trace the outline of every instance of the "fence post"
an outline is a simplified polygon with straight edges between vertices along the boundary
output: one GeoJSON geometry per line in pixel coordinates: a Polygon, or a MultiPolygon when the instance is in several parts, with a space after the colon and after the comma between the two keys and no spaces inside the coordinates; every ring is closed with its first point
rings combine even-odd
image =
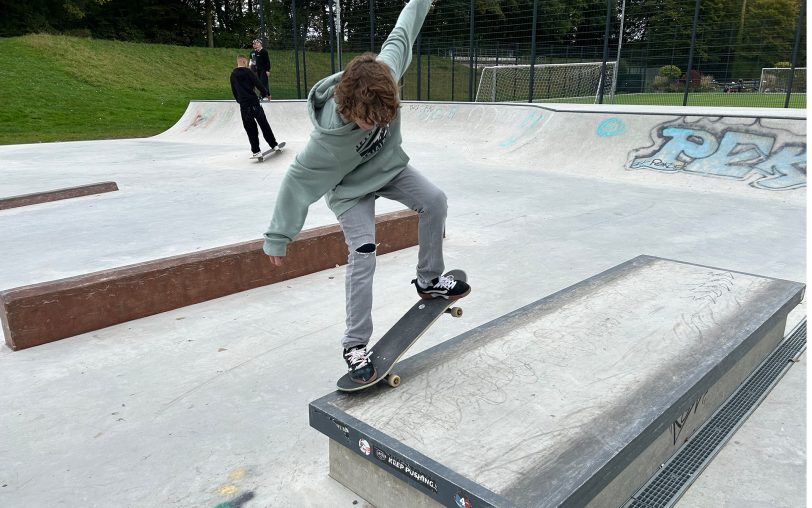
{"type": "Polygon", "coordinates": [[[330,50],[330,54],[331,74],[336,74],[335,59],[334,48],[335,26],[335,19],[333,9],[333,0],[327,0],[329,15],[329,28],[330,50]]]}
{"type": "Polygon", "coordinates": [[[369,0],[370,20],[370,51],[375,53],[375,11],[374,0],[369,0]]]}
{"type": "Polygon", "coordinates": [[[307,73],[306,54],[306,39],[307,29],[308,28],[304,27],[304,33],[302,37],[302,49],[301,53],[302,57],[302,64],[303,80],[305,95],[306,97],[309,90],[308,85],[307,73]]]}
{"type": "Polygon", "coordinates": [[[495,66],[498,67],[499,65],[499,57],[500,47],[498,39],[496,42],[496,61],[495,66]]]}
{"type": "Polygon", "coordinates": [[[296,14],[296,0],[291,0],[291,7],[292,15],[291,13],[292,29],[295,60],[295,72],[296,78],[297,98],[301,99],[300,71],[299,64],[298,44],[296,14]]]}
{"type": "Polygon", "coordinates": [[[451,73],[451,101],[453,102],[455,99],[455,74],[456,58],[455,60],[456,55],[454,46],[452,46],[451,51],[452,60],[451,73]]]}
{"type": "Polygon", "coordinates": [[[475,10],[474,0],[470,0],[469,16],[470,20],[469,25],[469,103],[474,100],[473,92],[474,74],[474,57],[473,52],[474,40],[475,20],[474,16],[475,14],[475,10]]]}
{"type": "Polygon", "coordinates": [[[798,18],[796,25],[795,41],[793,50],[790,73],[785,101],[784,108],[789,108],[790,99],[792,91],[797,59],[798,48],[799,46],[801,29],[805,12],[805,8],[806,0],[801,0],[798,18]]]}
{"type": "Polygon", "coordinates": [[[431,100],[430,96],[431,74],[431,42],[428,43],[427,56],[427,101],[431,100]]]}
{"type": "Polygon", "coordinates": [[[421,70],[422,66],[421,61],[421,41],[422,37],[421,34],[418,34],[416,43],[417,59],[417,67],[416,71],[417,75],[416,77],[417,83],[416,94],[417,92],[417,100],[420,101],[421,99],[421,86],[422,82],[421,75],[421,70]]]}
{"type": "Polygon", "coordinates": [[[531,63],[529,81],[528,103],[533,103],[534,91],[535,69],[537,50],[536,46],[537,38],[538,0],[534,0],[533,3],[532,26],[531,35],[531,63]]]}
{"type": "Polygon", "coordinates": [[[268,48],[268,42],[266,33],[266,29],[264,11],[264,4],[265,0],[259,0],[260,22],[260,38],[263,44],[263,47],[268,48]]]}
{"type": "Polygon", "coordinates": [[[343,34],[343,28],[341,18],[341,0],[335,0],[336,4],[336,33],[338,65],[339,69],[343,68],[342,50],[343,34]]]}
{"type": "Polygon", "coordinates": [[[614,98],[616,93],[620,59],[621,57],[622,39],[623,39],[626,4],[626,0],[622,0],[622,4],[620,18],[620,24],[618,42],[618,46],[615,64],[613,71],[613,80],[611,86],[611,92],[610,99],[614,104],[614,98]]]}
{"type": "Polygon", "coordinates": [[[606,74],[606,67],[608,56],[608,41],[610,30],[612,0],[607,0],[607,7],[605,25],[605,29],[603,45],[603,52],[598,91],[598,104],[603,104],[603,100],[606,74]]]}
{"type": "Polygon", "coordinates": [[[696,0],[694,17],[692,31],[691,44],[689,52],[689,56],[688,65],[686,73],[686,83],[683,100],[683,106],[687,105],[691,75],[696,38],[696,33],[701,4],[701,0],[696,0]]]}
{"type": "Polygon", "coordinates": [[[492,74],[491,83],[491,99],[490,97],[491,102],[496,102],[496,91],[497,81],[496,77],[498,66],[497,66],[492,74]]]}

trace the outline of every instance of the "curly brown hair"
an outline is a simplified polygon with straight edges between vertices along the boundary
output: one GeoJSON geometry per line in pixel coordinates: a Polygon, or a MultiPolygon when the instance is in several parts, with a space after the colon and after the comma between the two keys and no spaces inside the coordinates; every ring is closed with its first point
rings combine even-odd
{"type": "Polygon", "coordinates": [[[338,111],[344,119],[352,121],[360,120],[373,125],[387,125],[396,117],[400,105],[398,87],[388,66],[377,59],[374,53],[366,53],[356,57],[349,62],[334,92],[338,111]]]}

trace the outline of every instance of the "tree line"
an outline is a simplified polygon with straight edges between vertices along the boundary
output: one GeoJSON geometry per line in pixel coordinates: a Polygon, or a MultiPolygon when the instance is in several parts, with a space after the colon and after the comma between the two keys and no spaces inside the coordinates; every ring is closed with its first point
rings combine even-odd
{"type": "MultiPolygon", "coordinates": [[[[292,48],[294,31],[299,45],[315,51],[329,51],[331,39],[331,16],[341,16],[342,41],[348,50],[374,50],[393,27],[404,0],[341,0],[338,6],[327,0],[295,0],[296,20],[292,22],[293,0],[29,0],[25,2],[0,0],[0,37],[36,32],[49,32],[106,39],[194,46],[246,47],[260,35],[261,13],[271,48],[292,48]]],[[[702,0],[697,31],[695,57],[699,65],[723,67],[730,74],[737,65],[769,66],[777,61],[789,61],[801,0],[702,0]]],[[[474,10],[474,40],[477,48],[496,48],[508,54],[529,54],[532,29],[533,0],[440,0],[423,29],[422,40],[435,48],[468,48],[470,39],[472,1],[474,10]]],[[[693,25],[695,0],[612,0],[609,19],[610,48],[618,48],[622,12],[623,16],[623,50],[656,66],[687,60],[693,25]]],[[[592,59],[601,54],[607,18],[607,0],[538,0],[536,43],[543,54],[592,59]]],[[[805,29],[800,58],[805,61],[805,29]]]]}

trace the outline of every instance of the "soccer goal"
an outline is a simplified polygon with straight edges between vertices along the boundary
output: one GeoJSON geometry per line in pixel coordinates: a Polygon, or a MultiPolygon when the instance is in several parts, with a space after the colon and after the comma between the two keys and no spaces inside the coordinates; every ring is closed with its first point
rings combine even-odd
{"type": "MultiPolygon", "coordinates": [[[[585,99],[596,100],[600,86],[603,82],[604,94],[608,97],[612,91],[612,84],[615,62],[606,62],[606,79],[601,80],[601,70],[602,62],[583,62],[581,63],[549,64],[539,64],[535,67],[532,97],[533,102],[578,99],[581,103],[585,99]]],[[[531,65],[503,65],[483,67],[475,101],[480,102],[527,102],[531,96],[530,85],[531,65]]]]}
{"type": "MultiPolygon", "coordinates": [[[[759,93],[785,93],[788,87],[791,68],[762,68],[761,77],[759,84],[759,93]]],[[[806,93],[806,67],[796,67],[793,82],[793,92],[806,93]]]]}

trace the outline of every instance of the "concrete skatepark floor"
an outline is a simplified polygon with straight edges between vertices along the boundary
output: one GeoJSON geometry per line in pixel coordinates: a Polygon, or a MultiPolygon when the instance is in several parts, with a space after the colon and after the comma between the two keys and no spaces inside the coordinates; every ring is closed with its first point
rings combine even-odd
{"type": "MultiPolygon", "coordinates": [[[[245,506],[363,506],[365,502],[327,476],[327,441],[307,423],[307,403],[331,391],[343,368],[338,344],[344,322],[343,266],[20,351],[1,348],[0,461],[11,466],[0,474],[0,506],[213,506],[242,499],[245,506]]],[[[800,282],[806,281],[806,187],[787,177],[780,191],[757,187],[770,176],[755,170],[740,179],[699,174],[708,168],[670,172],[625,167],[645,159],[645,152],[667,153],[657,136],[664,128],[683,129],[705,118],[700,127],[722,140],[740,124],[740,135],[768,137],[775,130],[775,148],[800,136],[789,124],[805,120],[805,111],[776,119],[774,111],[695,108],[573,107],[409,103],[404,106],[404,147],[415,165],[447,193],[450,202],[445,249],[446,267],[466,269],[473,288],[462,319],[442,319],[413,347],[412,355],[642,253],[800,282]],[[721,116],[735,119],[716,131],[721,116]],[[761,115],[756,125],[746,115],[761,115]]],[[[264,105],[278,139],[289,142],[284,152],[260,164],[252,160],[232,103],[196,101],[174,128],[151,139],[52,144],[46,153],[37,145],[0,146],[3,171],[2,197],[104,181],[117,181],[120,191],[1,211],[0,290],[258,238],[268,223],[281,176],[309,133],[303,102],[282,101],[264,105]]],[[[805,502],[805,354],[681,499],[678,506],[803,506],[805,502]]],[[[414,247],[378,258],[374,318],[377,338],[413,303],[414,247]]],[[[321,200],[312,206],[305,228],[336,223],[321,200]]],[[[379,199],[378,213],[402,209],[400,204],[379,199]]],[[[790,316],[789,329],[805,316],[805,302],[790,316]]]]}

